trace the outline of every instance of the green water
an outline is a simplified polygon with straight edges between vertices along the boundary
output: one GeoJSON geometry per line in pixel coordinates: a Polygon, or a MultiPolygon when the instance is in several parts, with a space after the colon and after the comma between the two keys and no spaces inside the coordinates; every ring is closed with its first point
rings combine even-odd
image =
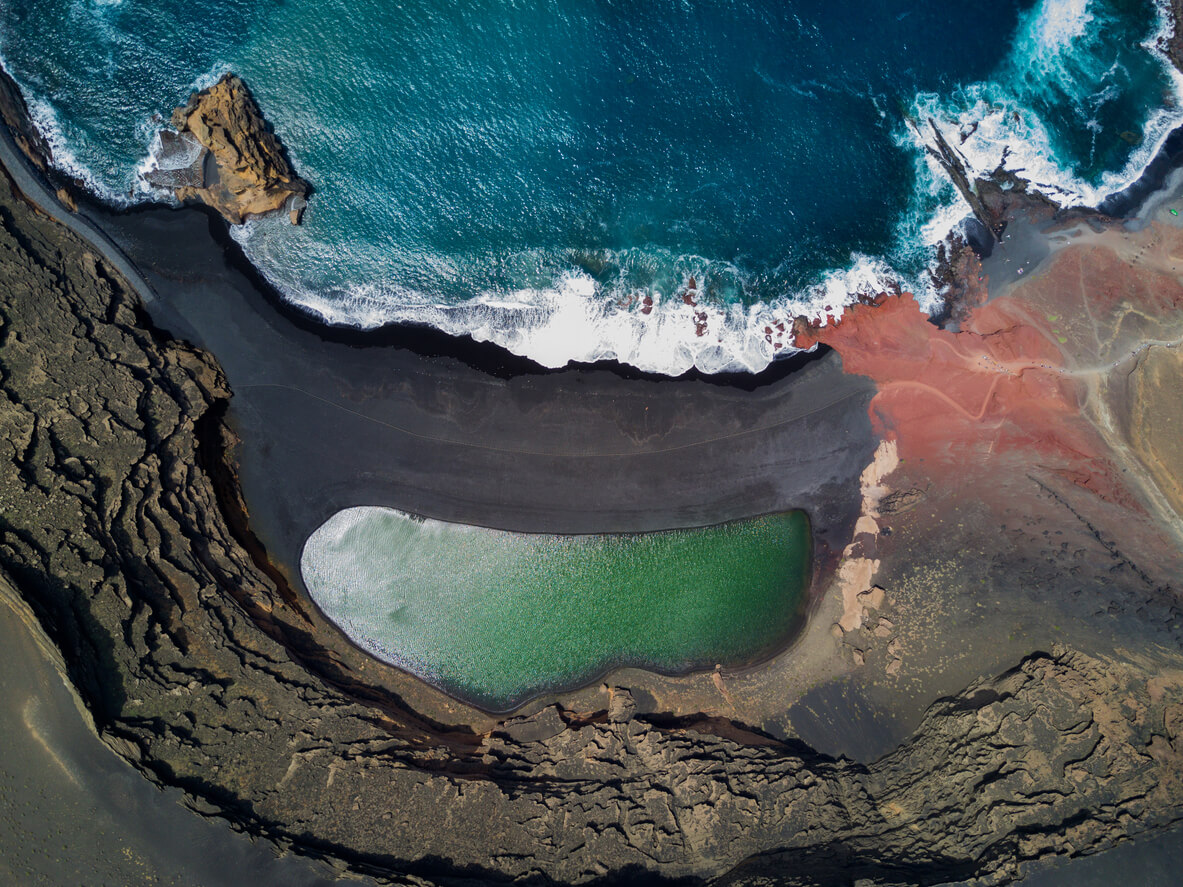
{"type": "Polygon", "coordinates": [[[511,533],[421,519],[389,509],[365,507],[338,512],[308,538],[301,560],[301,574],[314,601],[357,645],[456,696],[491,710],[505,710],[543,691],[576,688],[612,667],[632,664],[667,672],[750,662],[785,642],[799,620],[809,579],[810,527],[804,512],[792,512],[699,529],[628,535],[561,536],[511,533]]]}

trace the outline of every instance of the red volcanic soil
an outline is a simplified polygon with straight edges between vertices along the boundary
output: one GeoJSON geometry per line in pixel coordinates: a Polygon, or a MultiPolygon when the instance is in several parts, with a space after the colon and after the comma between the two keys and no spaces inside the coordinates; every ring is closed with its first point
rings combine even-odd
{"type": "MultiPolygon", "coordinates": [[[[845,371],[871,377],[878,389],[867,410],[878,435],[895,442],[900,464],[886,481],[905,508],[887,500],[885,518],[893,533],[876,541],[882,582],[899,581],[903,566],[922,563],[936,536],[955,561],[1011,564],[1034,588],[1070,590],[1080,570],[1102,577],[1116,563],[1139,583],[1169,587],[1180,576],[1179,515],[1170,503],[1183,455],[1170,429],[1183,428],[1182,388],[1183,306],[1183,229],[1153,225],[1137,233],[1117,229],[1061,235],[1058,248],[1035,271],[987,302],[981,267],[970,270],[958,312],[960,331],[943,330],[931,323],[910,294],[888,295],[849,307],[839,320],[816,326],[799,319],[792,330],[798,348],[824,342],[840,353],[845,371]],[[1056,585],[1036,562],[1064,573],[1066,584],[1056,585]]],[[[937,575],[933,587],[952,581],[937,575]]]]}
{"type": "Polygon", "coordinates": [[[1120,482],[1104,441],[1080,412],[1086,396],[1086,381],[1072,370],[1052,335],[1030,323],[1030,312],[1016,301],[1002,297],[974,311],[962,331],[955,333],[933,326],[910,294],[880,296],[874,303],[852,305],[838,323],[817,329],[800,323],[794,334],[798,348],[821,342],[838,350],[846,371],[871,377],[880,388],[869,409],[878,434],[897,441],[899,456],[905,462],[924,462],[924,475],[961,486],[965,480],[1000,468],[1001,459],[1014,471],[1012,456],[1055,473],[1114,502],[1137,507],[1120,482]]]}

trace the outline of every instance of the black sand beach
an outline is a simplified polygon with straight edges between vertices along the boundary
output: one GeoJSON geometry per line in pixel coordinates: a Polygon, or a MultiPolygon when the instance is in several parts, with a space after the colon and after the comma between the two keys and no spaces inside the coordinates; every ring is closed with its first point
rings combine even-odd
{"type": "Polygon", "coordinates": [[[834,556],[858,513],[858,476],[874,448],[866,406],[873,390],[867,380],[842,374],[839,356],[829,351],[745,380],[637,378],[608,368],[536,369],[493,346],[453,341],[450,354],[431,353],[439,334],[414,329],[372,334],[317,326],[282,308],[261,282],[244,273],[233,242],[209,236],[209,227],[224,224],[197,210],[154,210],[115,215],[87,209],[144,273],[158,297],[147,308],[155,324],[216,354],[234,394],[228,418],[242,442],[239,457],[243,490],[253,529],[280,565],[296,565],[306,536],[338,509],[356,505],[380,505],[443,520],[527,532],[627,532],[699,526],[805,506],[810,512],[822,561],[834,556]],[[392,341],[420,339],[418,351],[392,341]]]}

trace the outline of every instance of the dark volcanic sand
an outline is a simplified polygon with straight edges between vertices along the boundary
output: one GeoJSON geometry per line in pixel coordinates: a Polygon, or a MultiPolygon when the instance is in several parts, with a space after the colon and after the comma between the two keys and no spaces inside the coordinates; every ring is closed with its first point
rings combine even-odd
{"type": "MultiPolygon", "coordinates": [[[[158,210],[119,215],[90,211],[143,271],[159,297],[148,309],[158,325],[215,353],[233,391],[229,418],[241,441],[239,470],[253,529],[279,564],[296,565],[306,537],[335,511],[352,505],[381,505],[444,520],[522,531],[579,533],[651,530],[703,525],[794,508],[809,510],[821,558],[842,547],[858,508],[857,478],[874,448],[866,407],[873,392],[868,380],[842,373],[840,360],[831,351],[755,378],[727,381],[633,377],[603,367],[515,373],[525,365],[506,354],[498,376],[454,356],[426,355],[385,343],[385,336],[333,331],[294,321],[234,266],[209,234],[210,220],[203,212],[158,210]]],[[[493,362],[500,350],[461,344],[454,350],[493,362]]]]}
{"type": "MultiPolygon", "coordinates": [[[[68,689],[49,642],[26,604],[0,579],[0,737],[4,751],[0,759],[0,884],[53,886],[150,884],[167,887],[326,887],[340,882],[330,867],[291,855],[277,859],[274,849],[229,830],[221,820],[201,818],[182,806],[183,794],[175,789],[161,792],[103,744],[83,715],[82,702],[68,689]]],[[[374,882],[349,879],[348,884],[363,887],[374,882]]]]}

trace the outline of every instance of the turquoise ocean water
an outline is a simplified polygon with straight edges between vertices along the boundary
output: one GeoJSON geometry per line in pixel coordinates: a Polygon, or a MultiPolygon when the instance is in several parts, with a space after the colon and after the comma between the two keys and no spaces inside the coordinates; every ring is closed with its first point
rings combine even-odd
{"type": "Polygon", "coordinates": [[[245,77],[301,172],[317,189],[299,229],[279,219],[251,222],[233,232],[249,256],[284,294],[330,321],[367,327],[395,321],[420,322],[492,340],[546,365],[610,357],[656,372],[758,370],[792,345],[776,326],[797,314],[838,313],[853,293],[895,279],[931,300],[926,273],[933,247],[967,211],[926,158],[906,119],[935,116],[975,169],[990,170],[1004,159],[1062,202],[1090,204],[1135,178],[1179,116],[1179,81],[1154,47],[1165,19],[1153,0],[1002,0],[989,4],[923,0],[715,0],[424,1],[216,0],[0,0],[0,56],[24,90],[62,165],[115,203],[160,199],[138,180],[162,116],[228,69],[245,77]]]}

